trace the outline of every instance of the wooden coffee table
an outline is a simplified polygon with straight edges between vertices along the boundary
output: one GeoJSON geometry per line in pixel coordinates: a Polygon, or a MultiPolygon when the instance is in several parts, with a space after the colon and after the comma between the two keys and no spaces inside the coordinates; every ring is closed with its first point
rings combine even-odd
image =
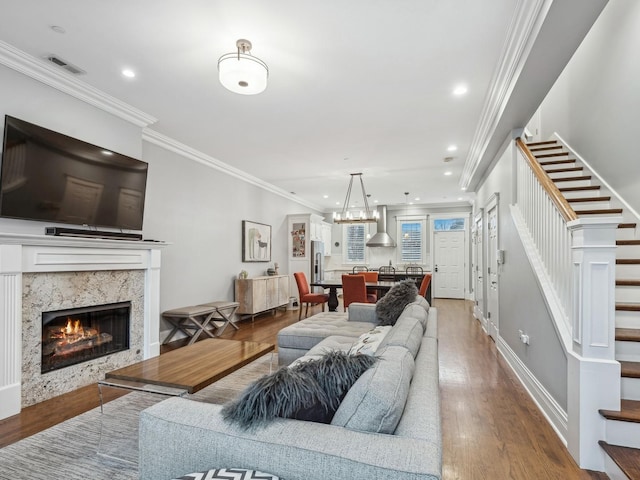
{"type": "Polygon", "coordinates": [[[204,339],[192,344],[105,374],[105,380],[99,381],[98,385],[110,386],[170,395],[191,394],[198,391],[275,349],[275,345],[252,342],[222,339],[204,339]]]}

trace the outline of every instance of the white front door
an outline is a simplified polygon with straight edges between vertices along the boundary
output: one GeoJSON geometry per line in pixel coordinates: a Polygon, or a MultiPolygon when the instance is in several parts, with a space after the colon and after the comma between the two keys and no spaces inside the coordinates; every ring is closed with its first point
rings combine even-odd
{"type": "Polygon", "coordinates": [[[483,239],[484,234],[483,227],[483,212],[481,211],[477,216],[475,220],[473,240],[473,245],[475,261],[473,267],[474,292],[475,296],[474,311],[474,317],[480,321],[486,332],[487,324],[484,314],[484,252],[483,248],[484,244],[483,239]]]}
{"type": "Polygon", "coordinates": [[[464,247],[465,231],[437,231],[434,233],[435,245],[435,253],[433,273],[434,290],[433,297],[438,298],[447,298],[464,299],[464,266],[465,254],[464,247]]]}
{"type": "Polygon", "coordinates": [[[487,216],[488,238],[487,260],[488,274],[487,297],[488,295],[487,310],[488,334],[495,340],[497,339],[499,330],[499,304],[498,300],[499,286],[498,263],[497,252],[499,247],[498,240],[498,208],[497,203],[489,208],[487,216]]]}

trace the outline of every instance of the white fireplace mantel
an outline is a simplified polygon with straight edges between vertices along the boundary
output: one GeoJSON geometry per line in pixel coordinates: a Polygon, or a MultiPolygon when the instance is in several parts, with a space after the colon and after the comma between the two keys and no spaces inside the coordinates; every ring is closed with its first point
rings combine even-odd
{"type": "Polygon", "coordinates": [[[148,358],[159,355],[160,347],[159,339],[160,249],[167,244],[160,242],[155,242],[66,237],[39,235],[0,233],[0,420],[19,413],[21,409],[22,355],[22,273],[123,270],[145,270],[144,293],[144,338],[143,357],[148,358]]]}

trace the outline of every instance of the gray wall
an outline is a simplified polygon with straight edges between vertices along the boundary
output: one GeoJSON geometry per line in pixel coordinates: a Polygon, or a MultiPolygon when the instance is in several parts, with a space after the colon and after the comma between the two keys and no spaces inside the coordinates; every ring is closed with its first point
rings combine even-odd
{"type": "MultiPolygon", "coordinates": [[[[499,247],[505,250],[506,263],[499,268],[499,336],[514,352],[563,409],[567,409],[567,358],[548,311],[534,273],[524,251],[522,243],[513,223],[509,206],[512,202],[513,155],[514,157],[513,142],[511,137],[505,141],[489,175],[485,178],[477,192],[476,212],[481,208],[485,208],[492,195],[496,192],[500,194],[498,208],[499,216],[498,231],[499,247]],[[519,338],[519,329],[530,336],[530,345],[523,344],[519,338]]],[[[488,244],[486,237],[487,228],[485,220],[485,249],[488,244]]],[[[483,299],[487,300],[486,291],[483,299]]],[[[483,312],[488,311],[485,305],[483,312]]]]}
{"type": "Polygon", "coordinates": [[[640,42],[640,3],[636,0],[611,0],[543,102],[541,109],[542,138],[546,139],[555,131],[573,147],[636,211],[640,211],[640,162],[637,151],[636,141],[640,128],[640,87],[640,62],[638,58],[638,46],[640,42]]]}

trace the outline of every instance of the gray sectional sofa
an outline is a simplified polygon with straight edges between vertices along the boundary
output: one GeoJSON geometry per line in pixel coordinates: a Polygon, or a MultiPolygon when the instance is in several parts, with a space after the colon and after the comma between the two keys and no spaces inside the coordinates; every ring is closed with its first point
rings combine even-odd
{"type": "MultiPolygon", "coordinates": [[[[182,398],[171,398],[142,411],[140,419],[140,480],[167,480],[193,472],[225,467],[250,468],[273,474],[286,480],[355,479],[387,478],[392,479],[441,479],[441,452],[442,446],[438,375],[437,312],[420,296],[406,307],[377,349],[378,362],[361,376],[346,394],[330,424],[317,423],[279,417],[266,426],[253,430],[245,430],[224,420],[221,414],[222,405],[202,403],[182,398]]],[[[325,313],[316,315],[283,329],[278,336],[280,364],[287,364],[301,357],[312,358],[330,349],[349,350],[361,334],[370,330],[377,322],[374,305],[351,305],[349,314],[325,313]]]]}

